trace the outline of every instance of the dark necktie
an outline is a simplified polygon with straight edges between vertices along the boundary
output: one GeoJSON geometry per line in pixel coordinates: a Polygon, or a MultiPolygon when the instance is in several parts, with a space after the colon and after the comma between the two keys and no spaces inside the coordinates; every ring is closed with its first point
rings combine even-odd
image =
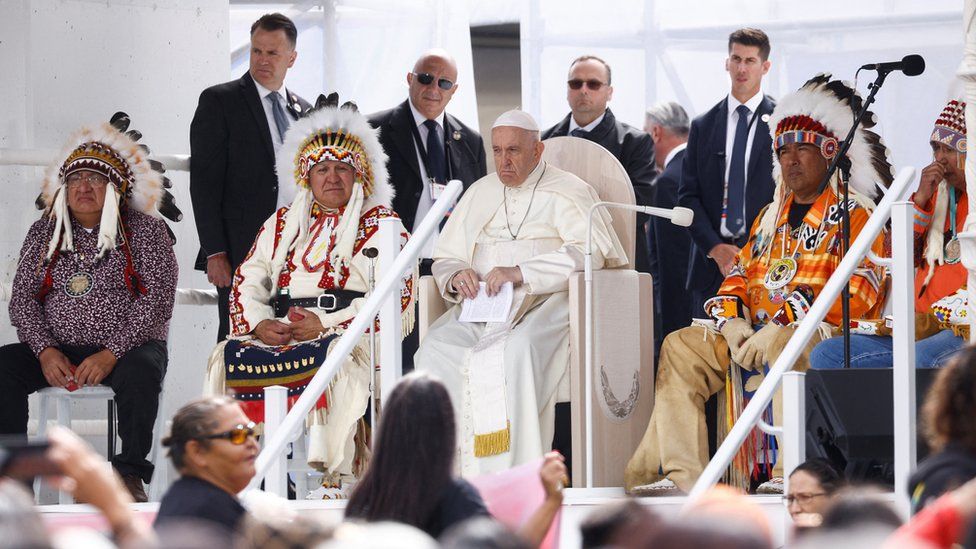
{"type": "Polygon", "coordinates": [[[423,123],[427,129],[426,148],[428,165],[425,166],[428,177],[439,183],[446,183],[447,179],[447,168],[446,159],[444,151],[444,142],[440,135],[440,126],[435,120],[427,120],[423,123]]]}
{"type": "Polygon", "coordinates": [[[290,124],[288,117],[285,113],[279,100],[281,96],[278,92],[274,91],[268,95],[272,105],[272,112],[279,136],[282,142],[284,141],[284,136],[290,124]]]}
{"type": "Polygon", "coordinates": [[[745,201],[744,197],[745,185],[745,155],[748,136],[750,110],[746,105],[741,105],[736,108],[738,118],[734,138],[728,179],[727,198],[727,210],[726,227],[733,236],[737,236],[742,232],[745,222],[745,201]]]}
{"type": "Polygon", "coordinates": [[[588,131],[581,128],[575,128],[570,132],[573,137],[585,138],[585,136],[589,133],[588,131]]]}

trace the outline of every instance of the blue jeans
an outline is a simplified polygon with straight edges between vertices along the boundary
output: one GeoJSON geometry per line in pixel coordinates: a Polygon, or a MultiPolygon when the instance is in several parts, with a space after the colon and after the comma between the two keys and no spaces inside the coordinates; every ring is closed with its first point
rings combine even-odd
{"type": "MultiPolygon", "coordinates": [[[[892,338],[887,336],[858,335],[853,333],[850,338],[851,368],[891,368],[893,363],[892,338]]],[[[943,330],[916,343],[915,352],[917,368],[939,368],[964,346],[964,341],[950,330],[943,330]]],[[[844,362],[843,337],[835,337],[823,341],[814,348],[810,355],[810,368],[819,369],[843,368],[844,362]]]]}

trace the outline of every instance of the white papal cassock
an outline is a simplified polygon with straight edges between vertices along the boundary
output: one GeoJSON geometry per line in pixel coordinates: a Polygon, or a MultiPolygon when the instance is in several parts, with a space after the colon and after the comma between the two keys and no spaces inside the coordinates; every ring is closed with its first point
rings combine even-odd
{"type": "MultiPolygon", "coordinates": [[[[461,269],[473,268],[482,279],[494,267],[520,266],[524,283],[517,289],[508,322],[501,323],[459,323],[460,305],[456,305],[433,324],[415,356],[416,368],[437,375],[446,383],[456,414],[461,474],[468,476],[505,469],[541,456],[552,444],[555,402],[569,400],[569,336],[568,281],[571,273],[583,270],[589,207],[600,199],[591,186],[575,176],[541,161],[518,188],[506,188],[495,173],[478,180],[467,190],[445,225],[434,253],[433,275],[443,298],[455,303],[462,301],[449,285],[450,278],[461,269]]],[[[602,210],[593,216],[593,269],[626,265],[626,254],[613,231],[609,215],[602,210]]]]}

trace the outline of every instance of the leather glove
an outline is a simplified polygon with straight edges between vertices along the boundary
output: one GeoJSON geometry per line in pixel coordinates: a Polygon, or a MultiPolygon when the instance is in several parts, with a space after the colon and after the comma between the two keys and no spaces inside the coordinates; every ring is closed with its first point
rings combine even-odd
{"type": "Polygon", "coordinates": [[[742,318],[732,318],[725,323],[720,331],[728,344],[732,356],[734,357],[739,350],[740,346],[751,336],[755,333],[749,321],[742,318]]]}
{"type": "Polygon", "coordinates": [[[738,351],[732,354],[733,360],[741,366],[749,370],[754,370],[762,368],[763,364],[765,363],[768,349],[774,340],[780,327],[774,323],[770,322],[749,338],[741,346],[738,351]]]}

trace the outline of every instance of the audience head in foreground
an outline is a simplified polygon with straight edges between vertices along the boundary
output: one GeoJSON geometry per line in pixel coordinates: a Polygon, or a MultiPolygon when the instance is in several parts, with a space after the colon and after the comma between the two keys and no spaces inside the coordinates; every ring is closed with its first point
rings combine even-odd
{"type": "Polygon", "coordinates": [[[922,427],[932,453],[920,463],[918,469],[909,480],[908,486],[913,512],[917,512],[945,493],[976,477],[976,347],[967,346],[957,353],[948,365],[939,372],[927,395],[922,410],[922,427]]]}
{"type": "Polygon", "coordinates": [[[433,377],[420,373],[414,373],[406,376],[397,384],[385,405],[375,440],[375,447],[369,467],[353,491],[346,508],[346,518],[363,519],[369,522],[396,521],[416,527],[436,537],[453,524],[472,516],[488,514],[481,499],[470,483],[452,477],[456,444],[455,421],[451,400],[443,384],[433,377]]]}
{"type": "Polygon", "coordinates": [[[169,457],[181,476],[170,488],[161,501],[155,524],[157,528],[177,522],[197,522],[223,528],[229,533],[235,532],[246,512],[236,496],[245,489],[255,475],[255,462],[259,449],[255,436],[254,423],[249,420],[235,400],[224,396],[212,396],[196,400],[179,409],[173,418],[170,434],[162,442],[169,450],[169,457]]]}
{"type": "Polygon", "coordinates": [[[824,512],[829,506],[836,492],[844,486],[845,482],[843,475],[838,472],[829,461],[823,458],[812,458],[802,463],[793,470],[789,477],[789,489],[783,500],[791,517],[797,525],[810,526],[816,526],[820,524],[824,512]]]}
{"type": "Polygon", "coordinates": [[[587,515],[580,524],[581,538],[581,548],[586,549],[593,549],[601,547],[642,547],[645,539],[663,525],[663,521],[647,507],[639,503],[634,499],[627,499],[601,506],[587,515]]]}

